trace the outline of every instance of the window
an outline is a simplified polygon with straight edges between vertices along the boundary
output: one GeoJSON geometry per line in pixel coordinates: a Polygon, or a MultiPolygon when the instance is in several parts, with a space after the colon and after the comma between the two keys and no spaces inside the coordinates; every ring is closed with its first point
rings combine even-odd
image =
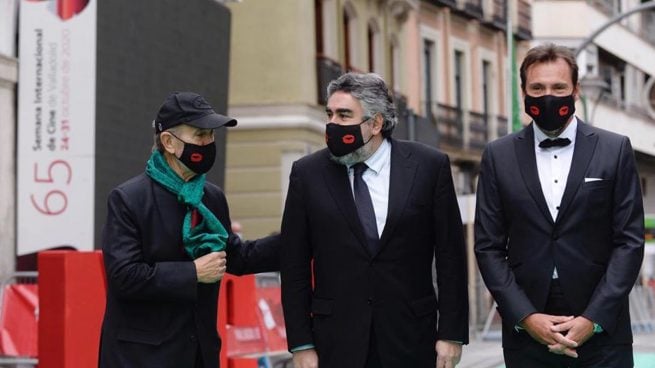
{"type": "Polygon", "coordinates": [[[464,57],[463,52],[455,49],[454,60],[454,77],[455,79],[454,83],[455,91],[455,104],[458,110],[462,111],[463,105],[463,67],[464,69],[463,61],[464,57]]]}
{"type": "Polygon", "coordinates": [[[482,108],[485,119],[488,119],[489,114],[490,100],[490,95],[489,91],[491,87],[491,82],[490,78],[491,74],[491,64],[488,60],[483,60],[482,65],[482,108]]]}
{"type": "Polygon", "coordinates": [[[324,55],[323,34],[323,14],[322,9],[323,7],[322,0],[314,0],[315,29],[315,33],[316,51],[318,55],[324,55]]]}
{"type": "Polygon", "coordinates": [[[432,115],[432,105],[435,100],[433,94],[433,77],[432,70],[434,47],[434,42],[430,40],[424,39],[423,56],[424,61],[423,64],[424,69],[423,74],[424,88],[425,110],[425,114],[429,119],[432,115]]]}

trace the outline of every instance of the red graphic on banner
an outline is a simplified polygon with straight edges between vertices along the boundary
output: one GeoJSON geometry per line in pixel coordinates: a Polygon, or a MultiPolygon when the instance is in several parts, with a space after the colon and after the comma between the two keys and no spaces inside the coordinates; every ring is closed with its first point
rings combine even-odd
{"type": "MultiPolygon", "coordinates": [[[[90,0],[56,0],[57,15],[63,20],[65,21],[70,19],[74,16],[80,13],[88,4],[90,0]]],[[[30,2],[35,2],[52,1],[54,0],[26,0],[30,2]]]]}

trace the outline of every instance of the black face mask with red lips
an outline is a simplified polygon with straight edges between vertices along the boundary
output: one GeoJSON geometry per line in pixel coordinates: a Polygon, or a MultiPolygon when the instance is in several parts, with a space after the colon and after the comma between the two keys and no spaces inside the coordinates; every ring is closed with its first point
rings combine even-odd
{"type": "Polygon", "coordinates": [[[215,161],[216,155],[216,146],[215,141],[205,145],[198,145],[186,142],[181,139],[171,132],[168,132],[174,137],[183,143],[184,145],[183,151],[178,159],[183,164],[192,171],[197,174],[203,174],[209,171],[212,167],[215,161]]]}
{"type": "Polygon", "coordinates": [[[353,152],[364,145],[369,141],[364,142],[360,126],[364,123],[371,119],[368,118],[356,125],[341,125],[334,123],[328,123],[326,126],[326,143],[331,153],[337,157],[341,157],[353,152]]]}
{"type": "Polygon", "coordinates": [[[575,101],[573,95],[559,97],[551,95],[547,95],[538,97],[534,97],[526,95],[524,100],[526,113],[530,116],[542,131],[551,132],[561,130],[575,111],[575,101]]]}

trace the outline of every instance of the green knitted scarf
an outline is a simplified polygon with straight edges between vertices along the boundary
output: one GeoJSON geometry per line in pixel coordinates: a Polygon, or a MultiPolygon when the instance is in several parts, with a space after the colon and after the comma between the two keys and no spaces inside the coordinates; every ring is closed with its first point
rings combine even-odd
{"type": "Polygon", "coordinates": [[[204,186],[206,175],[197,175],[190,180],[185,182],[168,164],[163,156],[159,151],[154,151],[147,162],[146,174],[169,191],[177,196],[178,201],[187,206],[187,212],[184,218],[182,233],[183,244],[187,253],[191,258],[195,259],[208,253],[225,249],[225,245],[228,235],[224,227],[216,217],[201,201],[204,194],[204,186]],[[192,214],[193,208],[197,210],[202,217],[202,221],[192,228],[192,214]]]}

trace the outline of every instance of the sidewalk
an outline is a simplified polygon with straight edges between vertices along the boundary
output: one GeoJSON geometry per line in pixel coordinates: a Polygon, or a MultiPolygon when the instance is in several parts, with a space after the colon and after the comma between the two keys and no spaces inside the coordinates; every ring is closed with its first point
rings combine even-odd
{"type": "MultiPolygon", "coordinates": [[[[503,365],[503,360],[501,344],[500,340],[484,341],[473,338],[470,343],[463,348],[462,360],[457,366],[457,368],[496,368],[503,365]]],[[[633,347],[635,353],[655,353],[655,332],[648,334],[638,334],[634,336],[634,342],[633,347]]],[[[637,366],[635,368],[642,368],[637,366]]]]}

